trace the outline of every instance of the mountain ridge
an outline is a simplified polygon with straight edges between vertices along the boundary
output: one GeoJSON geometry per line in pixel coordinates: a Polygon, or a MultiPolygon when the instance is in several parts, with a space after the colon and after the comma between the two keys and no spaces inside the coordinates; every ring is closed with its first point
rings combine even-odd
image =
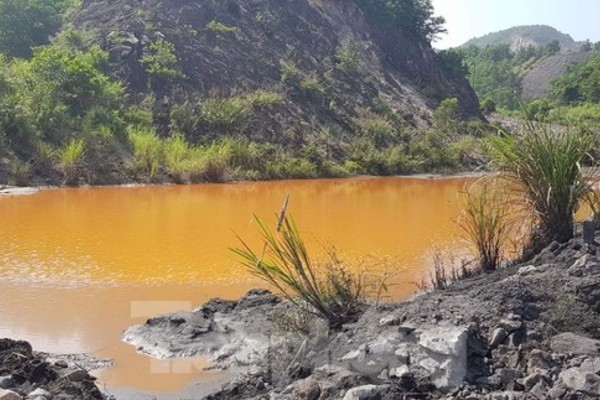
{"type": "Polygon", "coordinates": [[[492,32],[482,36],[471,39],[459,47],[475,46],[483,48],[489,45],[496,45],[505,44],[510,45],[512,51],[516,51],[529,46],[545,46],[555,40],[559,42],[561,50],[577,50],[581,46],[568,34],[564,33],[553,27],[546,25],[520,25],[496,32],[492,32]]]}

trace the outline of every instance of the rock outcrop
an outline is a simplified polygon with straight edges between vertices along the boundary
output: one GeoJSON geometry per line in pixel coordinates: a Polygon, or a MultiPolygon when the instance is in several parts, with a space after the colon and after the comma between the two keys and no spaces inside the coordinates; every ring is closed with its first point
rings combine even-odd
{"type": "Polygon", "coordinates": [[[103,400],[107,398],[94,383],[95,379],[69,359],[52,359],[48,355],[34,352],[30,344],[26,342],[7,339],[0,339],[0,400],[50,400],[54,399],[69,400],[103,400]]]}
{"type": "Polygon", "coordinates": [[[125,332],[125,340],[140,346],[139,350],[157,355],[202,354],[210,355],[219,367],[245,366],[244,372],[220,391],[209,396],[208,400],[265,398],[288,400],[435,398],[456,399],[591,399],[600,397],[600,278],[597,248],[577,238],[566,244],[553,243],[528,264],[512,267],[458,282],[446,290],[422,294],[407,302],[369,307],[358,321],[334,333],[318,320],[304,321],[309,326],[281,329],[281,318],[293,316],[294,308],[265,291],[253,291],[238,302],[214,300],[194,311],[154,318],[125,332]],[[252,357],[247,357],[249,348],[253,349],[252,357]]]}

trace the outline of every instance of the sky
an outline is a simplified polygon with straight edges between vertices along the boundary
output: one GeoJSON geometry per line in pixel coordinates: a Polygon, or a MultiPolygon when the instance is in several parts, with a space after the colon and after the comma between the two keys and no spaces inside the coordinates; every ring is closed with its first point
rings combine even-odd
{"type": "Polygon", "coordinates": [[[498,31],[519,25],[529,25],[542,24],[552,26],[565,33],[569,34],[577,41],[589,39],[593,42],[600,42],[600,0],[432,0],[437,15],[443,15],[447,20],[446,26],[448,33],[442,36],[440,40],[434,43],[434,47],[443,49],[458,46],[472,38],[481,36],[487,33],[498,31]]]}

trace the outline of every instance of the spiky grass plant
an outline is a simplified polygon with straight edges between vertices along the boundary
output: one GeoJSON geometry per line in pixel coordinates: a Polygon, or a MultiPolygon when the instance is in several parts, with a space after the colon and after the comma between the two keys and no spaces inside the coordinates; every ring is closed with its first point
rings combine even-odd
{"type": "Polygon", "coordinates": [[[467,241],[474,245],[479,269],[487,272],[496,270],[502,261],[504,250],[508,242],[511,231],[510,209],[497,187],[489,182],[477,182],[468,189],[463,211],[458,221],[458,225],[462,230],[467,241]]]}
{"type": "Polygon", "coordinates": [[[63,147],[58,150],[59,168],[63,173],[64,177],[64,182],[67,184],[74,184],[78,178],[80,164],[85,152],[85,139],[72,139],[63,147]]]}
{"type": "Polygon", "coordinates": [[[564,133],[553,132],[550,126],[528,122],[523,136],[514,136],[502,130],[490,140],[492,158],[498,165],[517,196],[517,202],[531,212],[538,228],[532,235],[532,245],[536,244],[542,246],[552,241],[565,242],[573,238],[573,224],[574,214],[592,191],[592,186],[582,173],[582,165],[590,159],[589,153],[593,146],[592,136],[584,132],[564,133]]]}
{"type": "Polygon", "coordinates": [[[241,258],[242,264],[246,266],[253,275],[273,286],[287,299],[301,309],[325,319],[331,329],[339,329],[343,324],[356,320],[364,305],[371,287],[364,273],[352,273],[343,265],[333,252],[329,252],[326,262],[319,264],[315,263],[309,253],[295,221],[285,215],[285,204],[275,230],[270,230],[262,220],[256,218],[264,244],[262,251],[256,252],[240,238],[241,247],[231,250],[241,258]]]}

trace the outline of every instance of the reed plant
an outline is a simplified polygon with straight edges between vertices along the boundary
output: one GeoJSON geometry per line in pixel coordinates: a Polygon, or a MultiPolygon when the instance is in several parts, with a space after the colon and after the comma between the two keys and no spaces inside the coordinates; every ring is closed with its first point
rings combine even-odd
{"type": "Polygon", "coordinates": [[[592,190],[592,184],[587,180],[582,171],[582,165],[591,160],[590,153],[594,144],[591,135],[584,132],[571,132],[563,133],[555,132],[547,125],[528,122],[524,133],[519,136],[514,136],[502,130],[490,140],[491,154],[493,159],[503,172],[502,176],[507,180],[512,192],[515,196],[515,205],[526,207],[537,227],[532,234],[532,246],[537,248],[552,241],[565,242],[573,238],[574,214],[583,202],[589,197],[592,190]]]}
{"type": "Polygon", "coordinates": [[[133,160],[134,168],[146,174],[151,180],[155,177],[159,170],[162,162],[163,154],[163,144],[161,140],[152,129],[145,128],[140,126],[130,126],[128,129],[128,137],[133,147],[133,160]]]}
{"type": "Polygon", "coordinates": [[[464,234],[466,240],[474,246],[476,251],[476,260],[481,271],[489,272],[497,269],[503,260],[503,253],[510,238],[511,228],[511,221],[510,208],[505,198],[494,184],[485,181],[476,183],[470,187],[466,195],[466,200],[462,214],[459,218],[458,223],[464,234]]]}
{"type": "MultiPolygon", "coordinates": [[[[240,237],[241,247],[232,250],[253,275],[273,286],[290,302],[306,312],[316,315],[326,320],[332,330],[340,329],[343,324],[354,321],[358,318],[367,299],[375,286],[367,277],[366,273],[353,273],[344,265],[332,251],[328,252],[325,262],[318,263],[313,260],[294,220],[285,214],[286,204],[278,220],[277,226],[273,231],[260,219],[256,218],[264,245],[260,251],[254,250],[240,237]]],[[[377,289],[385,288],[384,282],[377,289]]]]}

